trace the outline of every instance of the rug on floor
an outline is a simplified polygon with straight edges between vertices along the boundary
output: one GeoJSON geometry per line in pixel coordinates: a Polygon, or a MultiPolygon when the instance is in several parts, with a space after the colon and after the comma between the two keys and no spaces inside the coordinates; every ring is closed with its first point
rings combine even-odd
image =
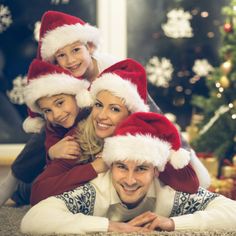
{"type": "MultiPolygon", "coordinates": [[[[20,233],[19,226],[20,228],[20,223],[23,216],[29,208],[28,206],[17,208],[4,206],[0,208],[0,236],[30,236],[25,234],[20,233]]],[[[119,233],[95,233],[87,234],[85,235],[92,236],[116,236],[120,235],[125,236],[139,236],[143,235],[148,236],[236,236],[236,231],[232,231],[225,229],[227,230],[221,231],[189,231],[167,232],[157,232],[141,234],[142,233],[129,233],[125,234],[119,233]]],[[[55,236],[55,234],[50,234],[52,235],[44,235],[47,236],[55,236]]],[[[64,234],[60,236],[67,236],[64,234]]],[[[76,234],[79,235],[81,234],[76,234]]],[[[74,235],[69,235],[72,236],[74,235]]]]}

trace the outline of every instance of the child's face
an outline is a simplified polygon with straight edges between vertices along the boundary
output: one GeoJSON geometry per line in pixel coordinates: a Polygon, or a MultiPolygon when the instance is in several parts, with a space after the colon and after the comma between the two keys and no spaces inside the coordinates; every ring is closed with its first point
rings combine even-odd
{"type": "Polygon", "coordinates": [[[39,107],[42,111],[44,115],[46,120],[55,125],[57,125],[61,126],[65,128],[70,128],[73,126],[77,116],[79,112],[79,109],[76,102],[75,97],[76,96],[64,94],[58,94],[60,95],[56,95],[49,97],[43,97],[38,100],[37,103],[39,107]]]}
{"type": "Polygon", "coordinates": [[[91,113],[94,127],[96,135],[100,138],[105,138],[113,135],[114,131],[118,124],[126,118],[129,114],[129,112],[127,108],[124,104],[121,98],[115,96],[109,92],[107,91],[100,91],[96,97],[96,101],[94,105],[91,113]]]}
{"type": "Polygon", "coordinates": [[[73,43],[66,46],[58,50],[55,54],[55,59],[58,65],[64,69],[68,70],[75,77],[86,77],[90,75],[92,73],[91,70],[93,70],[93,63],[92,58],[91,56],[95,48],[94,48],[93,44],[88,44],[86,45],[78,41],[78,42],[73,43]]]}

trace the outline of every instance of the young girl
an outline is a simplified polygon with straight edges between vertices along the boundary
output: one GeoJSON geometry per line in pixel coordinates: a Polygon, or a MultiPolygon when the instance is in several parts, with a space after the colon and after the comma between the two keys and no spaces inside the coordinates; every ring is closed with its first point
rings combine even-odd
{"type": "MultiPolygon", "coordinates": [[[[115,129],[118,124],[132,113],[140,111],[148,111],[148,107],[146,103],[147,99],[147,87],[145,70],[140,64],[133,60],[128,59],[117,63],[106,70],[92,83],[90,92],[92,96],[94,103],[91,113],[87,119],[78,123],[78,141],[80,148],[79,160],[74,160],[58,159],[51,162],[42,174],[37,178],[32,187],[31,204],[33,205],[50,196],[56,195],[75,188],[83,184],[89,180],[97,176],[97,174],[105,170],[106,167],[102,168],[101,171],[93,171],[93,167],[88,170],[85,169],[92,164],[87,162],[100,160],[99,155],[103,147],[103,139],[113,135],[115,129]],[[86,164],[79,165],[81,162],[86,164]]],[[[186,189],[190,192],[194,192],[199,185],[198,179],[192,167],[189,165],[190,155],[186,150],[181,149],[180,156],[175,156],[169,164],[170,168],[166,169],[167,174],[163,174],[160,178],[164,183],[169,185],[174,188],[181,189],[186,189]],[[164,176],[172,176],[172,178],[167,178],[164,176]]],[[[58,150],[54,150],[54,155],[59,155],[58,150]]],[[[50,148],[55,149],[57,144],[50,148]]]]}

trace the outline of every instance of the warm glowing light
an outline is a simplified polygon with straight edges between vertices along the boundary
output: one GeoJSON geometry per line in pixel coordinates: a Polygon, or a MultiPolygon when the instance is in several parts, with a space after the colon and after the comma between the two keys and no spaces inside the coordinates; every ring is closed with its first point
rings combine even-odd
{"type": "Polygon", "coordinates": [[[206,11],[202,12],[201,11],[201,15],[204,19],[205,18],[209,16],[209,13],[206,11]]]}
{"type": "Polygon", "coordinates": [[[220,91],[222,93],[224,90],[223,86],[222,88],[221,86],[219,89],[219,93],[220,91]]]}

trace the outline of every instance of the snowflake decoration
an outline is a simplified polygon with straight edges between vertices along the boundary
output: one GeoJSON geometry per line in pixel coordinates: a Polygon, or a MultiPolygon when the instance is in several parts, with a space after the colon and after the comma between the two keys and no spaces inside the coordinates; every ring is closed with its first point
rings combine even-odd
{"type": "Polygon", "coordinates": [[[173,67],[170,60],[166,58],[161,58],[159,61],[159,58],[155,56],[151,58],[146,66],[147,76],[148,74],[148,79],[150,82],[158,87],[168,87],[169,85],[169,81],[172,79],[173,67]]]}
{"type": "Polygon", "coordinates": [[[25,86],[27,83],[27,76],[17,76],[13,81],[13,89],[11,91],[7,91],[7,94],[10,99],[10,100],[12,103],[21,105],[25,103],[23,94],[23,90],[25,86]]]}
{"type": "Polygon", "coordinates": [[[7,29],[9,27],[12,22],[11,13],[9,10],[7,6],[1,5],[0,6],[0,33],[1,33],[7,29]]]}
{"type": "Polygon", "coordinates": [[[189,12],[182,10],[184,9],[174,9],[167,13],[167,19],[168,17],[167,23],[161,25],[164,32],[167,37],[176,38],[189,38],[193,37],[193,34],[192,29],[190,23],[191,18],[192,20],[192,16],[189,12]]]}
{"type": "Polygon", "coordinates": [[[212,72],[214,69],[209,63],[206,59],[198,59],[196,60],[195,60],[194,64],[192,68],[192,69],[199,77],[206,76],[210,73],[208,72],[212,72]]]}
{"type": "Polygon", "coordinates": [[[34,37],[37,42],[39,41],[39,37],[40,31],[41,23],[42,22],[38,21],[35,23],[34,32],[34,37]]]}
{"type": "Polygon", "coordinates": [[[62,4],[67,4],[71,1],[69,0],[51,0],[51,4],[57,5],[62,4]]]}

